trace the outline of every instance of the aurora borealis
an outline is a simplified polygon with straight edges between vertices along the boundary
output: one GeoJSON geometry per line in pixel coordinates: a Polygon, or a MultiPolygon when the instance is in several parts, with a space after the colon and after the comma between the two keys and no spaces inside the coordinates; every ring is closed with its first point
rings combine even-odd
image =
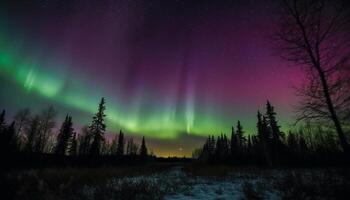
{"type": "Polygon", "coordinates": [[[96,112],[99,99],[105,96],[107,104],[108,133],[115,133],[121,128],[128,134],[138,136],[145,135],[157,155],[189,155],[193,149],[203,142],[202,138],[210,134],[228,133],[237,120],[241,121],[247,133],[255,133],[256,110],[263,108],[268,98],[276,108],[282,128],[289,128],[288,124],[292,121],[292,106],[296,101],[292,86],[300,81],[300,76],[296,69],[290,68],[277,56],[270,44],[268,36],[273,28],[271,21],[274,11],[273,6],[263,1],[224,1],[220,3],[213,1],[131,1],[123,0],[119,1],[41,0],[32,1],[5,1],[0,4],[0,109],[5,108],[12,115],[19,109],[27,107],[36,112],[48,105],[53,105],[59,112],[59,121],[67,113],[72,114],[75,125],[82,126],[90,122],[92,114],[96,112]]]}

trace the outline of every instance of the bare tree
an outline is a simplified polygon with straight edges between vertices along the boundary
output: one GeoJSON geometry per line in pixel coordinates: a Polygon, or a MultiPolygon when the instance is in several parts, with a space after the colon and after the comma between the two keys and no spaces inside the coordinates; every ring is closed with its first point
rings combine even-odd
{"type": "Polygon", "coordinates": [[[350,153],[350,148],[345,134],[342,121],[349,111],[350,101],[349,73],[348,69],[350,57],[349,32],[349,16],[348,5],[343,1],[337,0],[333,1],[329,0],[283,0],[282,13],[276,36],[282,57],[283,58],[303,68],[306,74],[306,81],[304,85],[298,89],[298,95],[303,97],[299,105],[298,120],[323,119],[331,119],[334,125],[344,152],[350,153]]]}
{"type": "Polygon", "coordinates": [[[44,152],[44,150],[48,148],[47,145],[47,144],[49,137],[52,133],[51,133],[56,124],[55,120],[57,113],[57,112],[51,105],[43,110],[39,116],[40,120],[39,133],[36,144],[36,148],[35,146],[37,152],[44,152]]]}
{"type": "Polygon", "coordinates": [[[21,149],[24,144],[25,140],[25,130],[27,130],[31,122],[31,117],[30,110],[26,108],[26,109],[19,110],[15,115],[14,118],[16,126],[16,130],[17,144],[19,149],[21,149]]]}
{"type": "Polygon", "coordinates": [[[16,123],[17,128],[16,133],[16,135],[18,135],[22,133],[24,127],[25,129],[28,124],[29,124],[30,120],[30,111],[27,107],[26,109],[19,110],[14,117],[14,119],[16,123]]]}

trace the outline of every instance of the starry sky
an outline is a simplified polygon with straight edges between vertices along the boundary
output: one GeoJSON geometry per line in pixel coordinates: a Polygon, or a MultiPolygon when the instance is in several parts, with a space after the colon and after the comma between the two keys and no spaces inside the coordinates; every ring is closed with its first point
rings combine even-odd
{"type": "Polygon", "coordinates": [[[284,130],[289,129],[293,119],[292,106],[297,101],[292,88],[301,81],[301,73],[281,60],[271,43],[271,38],[277,13],[274,2],[249,0],[227,1],[203,1],[181,0],[175,1],[143,0],[34,0],[28,1],[10,0],[0,2],[0,109],[5,108],[11,117],[19,109],[28,107],[35,113],[52,104],[59,113],[57,119],[59,123],[67,113],[72,115],[77,129],[90,122],[101,97],[105,97],[107,102],[107,130],[110,135],[121,129],[128,135],[138,138],[145,135],[151,149],[159,156],[189,156],[194,148],[201,146],[207,134],[229,133],[232,125],[240,120],[247,134],[256,132],[256,109],[263,110],[268,98],[275,107],[284,130]]]}

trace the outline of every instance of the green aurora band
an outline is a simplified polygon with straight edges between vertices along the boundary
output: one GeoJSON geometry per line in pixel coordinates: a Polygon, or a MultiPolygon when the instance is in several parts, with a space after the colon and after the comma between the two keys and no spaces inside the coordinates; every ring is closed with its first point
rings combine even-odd
{"type": "MultiPolygon", "coordinates": [[[[138,110],[140,103],[136,103],[132,106],[133,112],[126,112],[119,108],[107,103],[107,109],[106,113],[108,122],[111,127],[118,127],[135,134],[145,134],[151,137],[166,139],[172,139],[176,138],[178,133],[189,133],[199,135],[206,135],[210,133],[219,134],[223,131],[224,124],[214,120],[210,117],[198,114],[195,116],[192,103],[186,104],[186,108],[182,118],[176,120],[174,108],[170,106],[164,110],[159,110],[146,119],[140,119],[141,115],[138,110]]],[[[98,100],[91,98],[90,92],[80,85],[78,90],[71,91],[64,88],[65,82],[63,77],[56,73],[51,73],[44,70],[44,67],[40,66],[29,60],[25,61],[19,61],[19,59],[12,55],[6,50],[0,49],[0,75],[6,77],[11,78],[17,84],[22,87],[24,92],[35,93],[43,97],[85,112],[92,114],[96,112],[98,100]]],[[[226,125],[226,130],[229,130],[229,125],[226,125]]],[[[116,129],[109,131],[117,131],[116,129]]]]}

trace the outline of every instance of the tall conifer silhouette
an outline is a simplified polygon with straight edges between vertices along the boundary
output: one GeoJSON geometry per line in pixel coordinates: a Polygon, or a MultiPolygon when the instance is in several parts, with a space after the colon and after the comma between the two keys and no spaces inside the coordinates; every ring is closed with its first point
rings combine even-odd
{"type": "Polygon", "coordinates": [[[77,144],[77,133],[75,132],[74,131],[73,136],[71,140],[71,143],[69,149],[69,155],[74,156],[78,155],[77,154],[77,147],[78,149],[77,144]]]}
{"type": "Polygon", "coordinates": [[[71,117],[67,115],[64,122],[63,122],[59,133],[57,137],[57,144],[55,149],[55,153],[59,155],[66,155],[69,147],[70,142],[74,133],[72,121],[72,119],[71,117]]]}
{"type": "Polygon", "coordinates": [[[89,127],[90,131],[92,135],[93,139],[91,147],[90,152],[91,155],[98,156],[100,153],[100,151],[102,140],[104,140],[104,134],[106,127],[104,120],[105,116],[104,112],[106,108],[105,107],[105,100],[106,99],[102,98],[99,104],[98,111],[94,116],[91,124],[89,127]]]}
{"type": "Polygon", "coordinates": [[[266,116],[271,129],[273,139],[275,140],[273,141],[281,141],[281,140],[283,136],[281,130],[280,132],[280,127],[276,119],[276,114],[274,110],[274,107],[269,103],[271,102],[267,101],[266,106],[266,116]]]}
{"type": "Polygon", "coordinates": [[[123,132],[120,130],[119,136],[118,138],[118,142],[116,154],[119,155],[124,155],[124,151],[125,141],[123,132]]]}
{"type": "Polygon", "coordinates": [[[243,134],[244,134],[243,128],[239,120],[237,122],[236,131],[238,142],[239,151],[242,151],[244,147],[245,143],[245,138],[243,134]]]}
{"type": "Polygon", "coordinates": [[[145,137],[143,136],[141,145],[140,150],[140,154],[141,158],[146,158],[148,154],[148,150],[146,146],[145,137]]]}

